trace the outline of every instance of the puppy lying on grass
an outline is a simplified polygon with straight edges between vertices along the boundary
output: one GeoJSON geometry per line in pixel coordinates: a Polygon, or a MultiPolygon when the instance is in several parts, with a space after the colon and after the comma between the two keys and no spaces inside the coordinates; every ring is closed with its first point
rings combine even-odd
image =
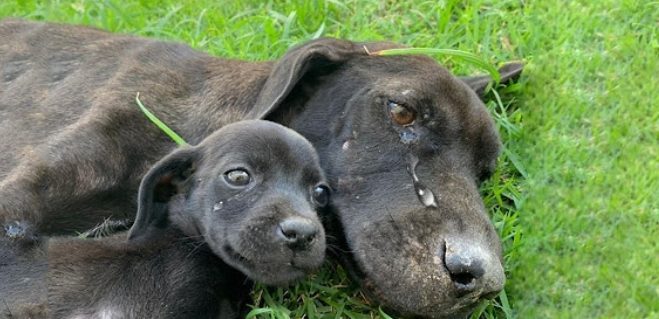
{"type": "Polygon", "coordinates": [[[249,279],[272,285],[286,284],[307,274],[323,262],[325,247],[324,232],[316,212],[328,204],[329,192],[315,152],[310,143],[293,131],[275,123],[263,121],[244,121],[226,126],[213,134],[196,146],[178,149],[157,163],[146,175],[139,186],[137,218],[128,233],[99,239],[53,238],[46,244],[48,255],[47,284],[48,288],[47,315],[54,318],[238,318],[242,313],[245,299],[251,287],[249,279]]]}

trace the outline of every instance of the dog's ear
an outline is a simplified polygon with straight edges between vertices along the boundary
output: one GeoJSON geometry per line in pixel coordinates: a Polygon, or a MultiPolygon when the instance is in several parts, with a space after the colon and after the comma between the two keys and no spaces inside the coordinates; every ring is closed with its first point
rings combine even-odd
{"type": "Polygon", "coordinates": [[[257,101],[252,110],[248,113],[247,117],[251,119],[262,119],[275,110],[286,98],[301,78],[306,74],[313,70],[317,70],[330,65],[344,62],[352,57],[359,55],[366,55],[367,53],[363,46],[350,41],[327,38],[322,38],[305,43],[290,50],[287,54],[275,64],[263,87],[258,96],[257,101]]]}
{"type": "Polygon", "coordinates": [[[138,209],[135,221],[128,234],[128,240],[133,241],[143,237],[151,231],[165,228],[168,224],[168,203],[173,196],[188,192],[190,188],[191,181],[199,156],[199,151],[193,147],[178,150],[159,161],[149,170],[142,180],[138,194],[138,209]]]}
{"type": "MultiPolygon", "coordinates": [[[[523,70],[523,64],[518,62],[511,62],[503,65],[498,71],[500,75],[500,83],[505,84],[509,83],[519,78],[523,70]]],[[[491,82],[492,84],[492,78],[488,75],[479,76],[461,77],[459,78],[473,89],[481,99],[486,94],[486,89],[491,82]]]]}

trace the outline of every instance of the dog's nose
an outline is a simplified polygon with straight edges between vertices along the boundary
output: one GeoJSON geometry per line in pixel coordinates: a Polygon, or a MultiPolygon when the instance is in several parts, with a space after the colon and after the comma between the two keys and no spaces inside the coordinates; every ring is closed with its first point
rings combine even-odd
{"type": "Polygon", "coordinates": [[[317,226],[311,221],[305,218],[295,217],[289,217],[280,223],[278,229],[279,235],[292,250],[303,250],[307,248],[315,238],[319,230],[317,226]]]}
{"type": "Polygon", "coordinates": [[[482,262],[470,256],[451,255],[453,256],[447,256],[445,263],[454,285],[459,292],[472,292],[476,287],[476,282],[484,273],[482,266],[482,262]]]}
{"type": "Polygon", "coordinates": [[[444,262],[454,286],[458,293],[465,294],[474,291],[477,287],[477,282],[484,275],[485,271],[483,266],[484,262],[479,256],[472,254],[469,250],[460,252],[456,251],[446,250],[445,255],[444,262]]]}

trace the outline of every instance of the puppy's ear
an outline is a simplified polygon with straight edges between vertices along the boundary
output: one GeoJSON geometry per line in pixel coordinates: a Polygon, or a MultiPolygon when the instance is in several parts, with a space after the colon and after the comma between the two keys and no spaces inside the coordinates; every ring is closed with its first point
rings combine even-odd
{"type": "Polygon", "coordinates": [[[259,93],[255,107],[246,115],[250,119],[262,119],[275,110],[285,99],[302,77],[313,70],[317,70],[330,65],[344,62],[354,56],[367,54],[362,46],[350,41],[327,38],[323,38],[311,41],[292,49],[281,59],[275,64],[262,89],[259,93]]]}
{"type": "MultiPolygon", "coordinates": [[[[523,64],[519,62],[512,62],[503,65],[498,71],[500,75],[500,83],[505,84],[509,83],[519,78],[523,70],[523,64]]],[[[485,95],[487,86],[493,82],[491,77],[487,75],[480,76],[460,77],[460,79],[472,88],[477,94],[481,98],[485,95]]]]}
{"type": "Polygon", "coordinates": [[[139,190],[138,197],[138,209],[135,221],[128,234],[128,238],[131,242],[144,236],[150,231],[165,228],[168,224],[168,203],[173,196],[188,192],[197,161],[199,157],[199,152],[196,147],[189,148],[178,150],[159,161],[149,170],[142,180],[139,190]]]}

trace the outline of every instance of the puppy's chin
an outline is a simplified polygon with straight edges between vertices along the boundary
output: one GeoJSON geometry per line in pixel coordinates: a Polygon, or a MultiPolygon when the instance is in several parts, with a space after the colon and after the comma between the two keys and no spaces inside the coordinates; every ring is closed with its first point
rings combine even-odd
{"type": "Polygon", "coordinates": [[[249,259],[239,253],[228,244],[226,244],[219,249],[216,253],[229,265],[237,269],[251,279],[262,284],[280,286],[289,284],[302,278],[317,267],[312,269],[300,268],[295,265],[294,261],[286,262],[279,260],[270,262],[262,260],[257,261],[249,259]]]}
{"type": "Polygon", "coordinates": [[[284,243],[279,241],[274,237],[256,235],[252,232],[238,232],[228,236],[219,232],[207,232],[204,237],[214,253],[220,257],[224,262],[240,271],[252,280],[268,285],[286,285],[300,279],[320,267],[324,260],[325,254],[325,239],[323,231],[309,248],[301,251],[294,251],[284,243]]]}

